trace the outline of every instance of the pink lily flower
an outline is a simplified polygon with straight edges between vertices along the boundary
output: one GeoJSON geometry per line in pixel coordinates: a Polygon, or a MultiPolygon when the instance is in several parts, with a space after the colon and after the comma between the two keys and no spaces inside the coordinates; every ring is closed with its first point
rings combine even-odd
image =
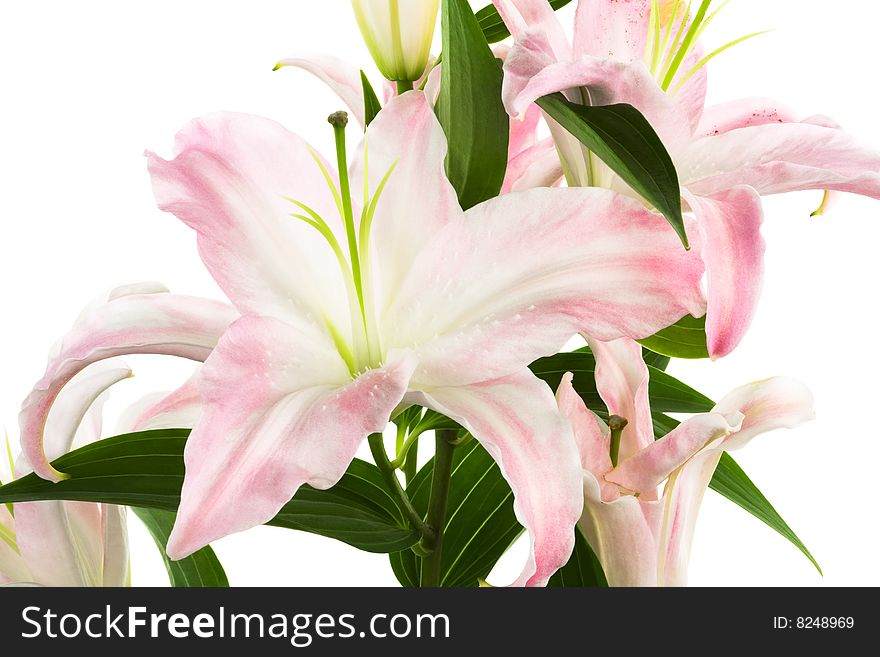
{"type": "MultiPolygon", "coordinates": [[[[341,116],[334,115],[340,174],[295,135],[266,118],[222,113],[196,120],[178,135],[174,160],[147,155],[158,204],[196,230],[203,261],[242,316],[228,324],[235,312],[207,301],[177,302],[168,294],[160,305],[142,298],[113,300],[97,314],[110,328],[91,322],[88,341],[77,326],[22,412],[28,453],[40,455],[44,411],[69,372],[103,355],[125,349],[177,354],[206,361],[196,380],[203,407],[185,449],[186,474],[177,521],[167,549],[171,557],[180,559],[219,537],[267,522],[305,484],[324,489],[338,482],[366,435],[383,430],[396,410],[416,403],[443,413],[466,427],[495,457],[515,493],[518,518],[531,534],[533,551],[517,584],[541,585],[567,560],[573,545],[573,528],[582,510],[579,461],[569,425],[560,414],[551,390],[526,368],[536,358],[554,353],[581,329],[604,339],[646,336],[685,313],[702,311],[702,263],[638,202],[601,190],[533,190],[497,198],[463,213],[444,173],[445,137],[424,94],[412,91],[391,101],[371,125],[348,171],[341,116]],[[149,310],[142,325],[111,312],[119,302],[149,310]],[[363,203],[351,197],[351,189],[363,189],[363,203]]],[[[43,476],[58,477],[44,461],[34,467],[43,476]]]]}
{"type": "MultiPolygon", "coordinates": [[[[524,117],[537,98],[560,91],[572,102],[601,104],[628,103],[639,109],[655,128],[675,162],[683,188],[682,195],[704,235],[703,251],[708,277],[707,333],[709,353],[714,359],[729,354],[741,341],[754,315],[763,276],[762,195],[810,189],[843,191],[880,198],[880,153],[865,149],[827,118],[815,117],[802,121],[778,103],[764,99],[748,99],[705,108],[707,61],[744,38],[705,56],[698,37],[718,12],[708,13],[710,0],[702,0],[694,18],[688,15],[689,2],[675,0],[579,0],[571,44],[547,0],[493,0],[516,41],[505,62],[504,101],[511,116],[524,117]]],[[[576,139],[547,117],[569,186],[597,186],[635,194],[576,139]]]]}
{"type": "Polygon", "coordinates": [[[687,571],[692,539],[701,502],[723,452],[741,448],[759,434],[781,428],[792,428],[814,417],[812,395],[806,387],[791,379],[775,378],[741,387],[727,395],[711,412],[693,416],[656,442],[648,399],[648,373],[638,344],[626,338],[608,343],[590,341],[597,362],[595,383],[611,415],[608,427],[586,407],[571,385],[572,374],[565,375],[556,394],[560,408],[572,423],[580,451],[583,470],[584,512],[579,525],[603,567],[609,586],[684,586],[687,582],[687,571]]]}
{"type": "MultiPolygon", "coordinates": [[[[130,586],[129,558],[125,508],[111,505],[80,502],[47,501],[15,504],[13,516],[12,506],[0,505],[0,584],[36,584],[46,586],[130,586]]],[[[132,375],[126,366],[108,361],[75,378],[59,395],[48,417],[45,434],[46,455],[52,459],[100,438],[102,423],[101,413],[108,387],[132,375]]],[[[14,468],[18,479],[30,473],[31,469],[25,458],[20,458],[14,468]]]]}

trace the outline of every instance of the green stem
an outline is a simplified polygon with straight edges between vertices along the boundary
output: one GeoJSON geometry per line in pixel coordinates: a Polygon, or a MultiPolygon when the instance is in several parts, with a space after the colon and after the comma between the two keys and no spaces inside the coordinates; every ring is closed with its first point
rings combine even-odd
{"type": "Polygon", "coordinates": [[[396,84],[397,90],[397,94],[401,95],[406,92],[413,90],[414,86],[412,81],[397,81],[396,84]]]}
{"type": "Polygon", "coordinates": [[[406,483],[409,485],[417,474],[418,439],[416,439],[410,446],[406,454],[403,470],[406,483]]]}
{"type": "Polygon", "coordinates": [[[413,506],[409,498],[401,485],[394,468],[389,460],[384,446],[382,433],[371,434],[368,439],[368,443],[375,462],[380,471],[391,494],[413,528],[419,531],[422,536],[422,541],[435,541],[434,530],[425,522],[413,506]]]}
{"type": "Polygon", "coordinates": [[[426,521],[433,530],[433,537],[423,538],[419,546],[427,556],[422,557],[420,587],[440,587],[442,546],[446,521],[447,505],[452,467],[453,456],[455,448],[454,443],[457,439],[457,430],[441,429],[435,430],[436,444],[430,499],[426,521]]]}

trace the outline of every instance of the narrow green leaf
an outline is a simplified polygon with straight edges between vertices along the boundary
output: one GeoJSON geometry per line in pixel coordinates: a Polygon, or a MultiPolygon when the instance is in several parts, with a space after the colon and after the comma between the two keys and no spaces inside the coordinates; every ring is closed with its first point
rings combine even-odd
{"type": "Polygon", "coordinates": [[[223,567],[210,547],[203,548],[186,558],[178,561],[172,561],[167,557],[165,550],[176,516],[173,512],[152,509],[133,507],[132,511],[146,526],[160,552],[173,587],[203,588],[214,587],[228,587],[229,583],[223,567]]]}
{"type": "MultiPolygon", "coordinates": [[[[723,453],[709,487],[736,504],[777,532],[788,540],[803,553],[822,575],[822,571],[818,563],[804,544],[733,458],[727,452],[723,453]]],[[[659,413],[653,413],[655,438],[660,439],[680,424],[677,420],[659,413]]]]}
{"type": "Polygon", "coordinates": [[[685,247],[689,248],[681,207],[679,178],[673,162],[657,133],[641,113],[631,105],[623,104],[600,106],[586,106],[572,103],[559,93],[539,98],[537,103],[546,113],[602,160],[634,190],[663,214],[680,238],[685,247]]]}
{"type": "Polygon", "coordinates": [[[686,359],[704,359],[709,358],[705,326],[706,318],[695,318],[691,316],[686,316],[675,324],[646,339],[639,341],[643,346],[654,352],[670,357],[686,359]]]}
{"type": "Polygon", "coordinates": [[[374,90],[365,73],[362,70],[360,73],[364,97],[365,113],[365,123],[368,127],[382,109],[381,104],[374,90]]]}
{"type": "MultiPolygon", "coordinates": [[[[510,36],[510,33],[500,16],[494,5],[488,5],[477,12],[476,16],[480,26],[489,43],[496,43],[510,36]]],[[[548,0],[554,10],[557,10],[569,4],[573,0],[548,0]]]]}
{"type": "MultiPolygon", "coordinates": [[[[447,518],[441,563],[441,585],[445,587],[477,587],[480,579],[486,578],[498,560],[523,530],[513,514],[513,494],[495,462],[477,441],[472,440],[455,451],[449,494],[447,518]]],[[[411,550],[390,554],[392,568],[403,586],[416,587],[419,581],[419,560],[411,550]]],[[[423,467],[408,487],[407,491],[416,509],[425,514],[428,505],[433,465],[432,461],[423,467]]]]}
{"type": "Polygon", "coordinates": [[[448,139],[447,176],[456,190],[462,208],[467,209],[499,194],[506,171],[509,134],[509,119],[501,99],[502,72],[467,1],[463,0],[443,0],[442,15],[443,57],[441,90],[436,113],[448,139]]]}
{"type": "Polygon", "coordinates": [[[787,539],[805,555],[821,575],[822,571],[818,563],[803,543],[737,463],[728,453],[724,453],[717,467],[710,486],[714,490],[741,507],[766,524],[787,539]]]}
{"type": "MultiPolygon", "coordinates": [[[[587,350],[559,354],[536,361],[530,367],[537,376],[547,382],[553,390],[557,388],[563,375],[567,372],[573,372],[573,386],[590,409],[601,415],[606,414],[606,408],[596,389],[595,376],[596,363],[593,354],[587,350]]],[[[653,409],[659,412],[697,413],[710,411],[715,405],[710,399],[664,372],[649,365],[649,398],[653,409]]]]}
{"type": "Polygon", "coordinates": [[[558,570],[548,582],[547,587],[560,588],[565,587],[574,588],[597,587],[608,587],[607,581],[601,565],[598,559],[580,530],[576,527],[575,534],[575,547],[571,557],[565,566],[558,570]]]}
{"type": "Polygon", "coordinates": [[[671,358],[654,352],[644,347],[642,351],[643,358],[646,364],[659,370],[666,371],[671,361],[671,358]]]}
{"type": "MultiPolygon", "coordinates": [[[[93,443],[63,456],[53,463],[56,468],[71,476],[60,483],[51,483],[31,474],[0,488],[0,503],[61,499],[115,504],[177,512],[184,473],[183,451],[189,431],[185,429],[169,429],[123,435],[93,443]]],[[[419,540],[418,532],[408,528],[393,498],[386,492],[381,474],[376,467],[356,459],[336,486],[322,492],[304,485],[289,503],[267,524],[310,532],[342,541],[365,551],[383,553],[407,549],[419,540]]]]}

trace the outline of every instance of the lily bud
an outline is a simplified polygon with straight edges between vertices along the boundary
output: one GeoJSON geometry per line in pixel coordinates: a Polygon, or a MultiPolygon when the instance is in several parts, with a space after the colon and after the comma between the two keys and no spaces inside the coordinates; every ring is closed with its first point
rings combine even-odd
{"type": "Polygon", "coordinates": [[[361,33],[376,64],[386,79],[398,82],[412,82],[419,79],[427,66],[438,12],[439,0],[352,0],[352,4],[361,33]]]}

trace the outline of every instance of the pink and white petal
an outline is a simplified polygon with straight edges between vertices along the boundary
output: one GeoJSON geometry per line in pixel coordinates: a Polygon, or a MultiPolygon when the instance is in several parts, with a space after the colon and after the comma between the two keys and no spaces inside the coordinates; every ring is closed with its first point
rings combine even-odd
{"type": "Polygon", "coordinates": [[[544,0],[492,0],[495,6],[512,36],[518,41],[527,37],[539,37],[546,42],[548,47],[558,59],[570,58],[571,54],[571,47],[565,32],[552,7],[544,0]]]}
{"type": "Polygon", "coordinates": [[[332,91],[338,95],[362,128],[365,126],[365,108],[362,82],[358,68],[336,57],[326,54],[309,53],[279,61],[275,68],[290,67],[300,68],[312,74],[326,84],[332,91]]]}
{"type": "MultiPolygon", "coordinates": [[[[132,376],[132,372],[124,362],[111,360],[96,363],[81,372],[62,389],[49,412],[44,432],[44,447],[47,459],[52,461],[74,449],[83,446],[101,438],[102,417],[103,407],[110,387],[132,376]]],[[[16,475],[19,479],[32,471],[25,458],[21,458],[16,468],[16,475]]]]}
{"type": "Polygon", "coordinates": [[[593,475],[601,487],[602,499],[607,500],[615,499],[620,496],[617,487],[604,479],[604,475],[613,468],[610,456],[610,440],[608,429],[594,413],[588,409],[572,385],[573,374],[567,372],[563,377],[556,393],[557,404],[562,415],[567,418],[571,425],[580,456],[582,469],[593,475]]]}
{"type": "Polygon", "coordinates": [[[813,394],[802,382],[785,377],[776,377],[737,388],[727,395],[713,409],[713,413],[742,413],[745,417],[740,429],[723,442],[723,450],[733,450],[741,448],[757,435],[781,428],[794,428],[815,418],[813,394]]]}
{"type": "Polygon", "coordinates": [[[560,413],[551,390],[528,370],[522,370],[503,378],[462,387],[428,389],[409,394],[407,400],[418,403],[445,415],[465,427],[481,444],[497,463],[502,474],[510,485],[515,499],[514,508],[517,518],[530,534],[531,550],[527,563],[514,586],[544,586],[555,571],[566,563],[574,546],[574,527],[583,509],[580,459],[569,424],[560,413]]]}
{"type": "Polygon", "coordinates": [[[126,507],[110,505],[101,505],[101,514],[103,533],[103,562],[102,585],[106,587],[117,587],[130,586],[131,581],[130,570],[129,547],[127,525],[127,511],[126,507]]]}
{"type": "Polygon", "coordinates": [[[706,330],[709,355],[714,359],[726,356],[736,348],[744,337],[755,314],[763,283],[765,242],[761,233],[763,210],[761,198],[752,187],[739,186],[707,197],[696,196],[687,190],[682,192],[698,221],[703,237],[702,256],[706,266],[708,285],[708,300],[706,330]]]}
{"type": "Polygon", "coordinates": [[[6,504],[0,504],[0,586],[16,583],[33,582],[33,577],[15,543],[15,521],[6,504]]]}
{"type": "Polygon", "coordinates": [[[121,296],[115,291],[106,303],[92,307],[79,318],[71,330],[57,345],[50,357],[46,372],[23,403],[19,418],[21,430],[22,453],[38,475],[57,482],[63,476],[52,468],[44,450],[43,435],[49,413],[58,395],[75,375],[93,363],[126,354],[154,354],[173,355],[200,361],[207,358],[220,336],[237,315],[234,309],[223,303],[165,292],[126,294],[121,296]]]}
{"type": "Polygon", "coordinates": [[[530,148],[537,143],[537,136],[538,126],[541,119],[541,110],[536,106],[531,106],[527,111],[524,117],[521,119],[511,117],[510,122],[510,131],[508,155],[508,160],[513,160],[516,156],[530,148]]]}
{"type": "Polygon", "coordinates": [[[372,226],[371,241],[375,254],[373,265],[379,272],[381,283],[380,301],[390,299],[409,270],[416,255],[444,227],[461,218],[462,212],[455,192],[445,175],[446,137],[424,92],[412,91],[391,100],[371,124],[352,164],[351,175],[353,190],[363,186],[366,153],[370,193],[375,194],[386,174],[393,169],[377,204],[372,226]]]}
{"type": "MultiPolygon", "coordinates": [[[[508,110],[513,116],[521,116],[537,99],[549,94],[587,87],[591,104],[602,105],[625,103],[633,105],[645,116],[673,156],[691,141],[692,130],[688,116],[682,111],[676,98],[665,93],[655,81],[642,62],[626,63],[596,57],[584,56],[575,61],[554,63],[531,75],[527,83],[514,95],[513,88],[505,89],[505,103],[508,110]]],[[[525,75],[525,71],[518,72],[516,66],[520,60],[515,54],[519,47],[515,46],[505,65],[505,71],[515,75],[525,75]]]]}
{"type": "Polygon", "coordinates": [[[648,396],[649,380],[649,373],[643,358],[641,346],[633,340],[626,338],[605,342],[586,336],[590,347],[596,359],[595,379],[598,392],[608,408],[609,413],[627,419],[627,426],[622,430],[618,462],[624,461],[648,446],[654,443],[653,424],[648,396]]]}
{"type": "Polygon", "coordinates": [[[501,192],[503,194],[531,189],[538,187],[552,187],[557,185],[563,177],[563,170],[558,151],[552,138],[547,138],[523,151],[509,161],[501,192]]]}
{"type": "Polygon", "coordinates": [[[696,140],[677,158],[679,173],[684,185],[694,194],[709,195],[741,185],[751,185],[762,195],[804,190],[833,190],[880,198],[880,152],[865,148],[853,137],[844,131],[810,123],[774,123],[743,128],[696,140]]]}
{"type": "Polygon", "coordinates": [[[119,420],[117,433],[126,433],[159,429],[176,428],[192,428],[196,424],[201,412],[202,400],[198,385],[199,370],[177,390],[169,393],[156,393],[146,396],[125,410],[119,420]]]}
{"type": "Polygon", "coordinates": [[[652,4],[651,0],[580,0],[576,9],[573,48],[575,57],[586,55],[598,57],[607,57],[625,62],[642,61],[645,55],[652,4]]]}
{"type": "Polygon", "coordinates": [[[704,450],[685,464],[683,468],[670,479],[658,506],[662,511],[662,525],[658,533],[659,557],[657,581],[659,586],[678,587],[687,585],[690,554],[696,523],[703,498],[716,469],[723,450],[713,448],[704,450]]]}
{"type": "MultiPolygon", "coordinates": [[[[258,116],[221,112],[195,119],[177,135],[174,159],[167,161],[152,153],[146,154],[156,200],[161,209],[173,214],[197,232],[199,252],[208,270],[240,313],[275,316],[297,327],[300,332],[326,333],[325,316],[336,326],[347,326],[350,318],[343,275],[331,248],[317,230],[291,215],[304,212],[288,198],[309,206],[338,234],[343,236],[341,219],[330,189],[308,144],[278,123],[258,116]]],[[[323,165],[338,187],[333,168],[322,160],[323,165]]]]}
{"type": "Polygon", "coordinates": [[[74,502],[47,501],[15,504],[15,525],[18,548],[32,575],[33,581],[41,585],[71,587],[100,585],[101,543],[100,512],[97,504],[74,502]]]}
{"type": "Polygon", "coordinates": [[[682,423],[667,435],[628,458],[621,461],[617,467],[606,475],[606,479],[630,491],[644,495],[656,495],[657,487],[686,462],[711,444],[728,436],[739,429],[744,418],[742,414],[734,412],[726,416],[719,413],[705,413],[694,416],[682,423]]]}
{"type": "Polygon", "coordinates": [[[636,201],[606,190],[569,188],[532,190],[504,195],[470,209],[465,216],[436,234],[429,248],[424,249],[383,320],[387,346],[416,349],[421,364],[414,379],[427,387],[461,385],[505,376],[538,358],[555,353],[578,331],[605,342],[622,337],[644,338],[690,313],[700,316],[705,312],[700,280],[704,272],[697,230],[690,233],[697,242],[693,251],[687,253],[665,221],[636,201]]]}
{"type": "Polygon", "coordinates": [[[602,565],[609,587],[658,587],[658,556],[657,541],[662,521],[662,506],[657,502],[642,501],[631,495],[622,496],[610,502],[603,501],[597,480],[590,473],[584,473],[583,480],[584,510],[578,525],[602,565]]]}
{"type": "Polygon", "coordinates": [[[323,490],[337,483],[366,435],[383,430],[393,409],[400,403],[415,365],[411,353],[392,352],[383,367],[369,371],[352,380],[339,354],[300,335],[290,326],[271,318],[244,317],[231,327],[203,367],[199,384],[204,403],[202,414],[187,443],[185,454],[186,472],[177,520],[166,550],[172,559],[181,559],[218,538],[265,523],[306,483],[323,490]]]}
{"type": "Polygon", "coordinates": [[[795,123],[800,119],[790,108],[769,98],[745,98],[739,100],[713,105],[706,108],[696,132],[696,137],[706,137],[715,136],[739,129],[762,125],[781,123],[795,123]]]}

